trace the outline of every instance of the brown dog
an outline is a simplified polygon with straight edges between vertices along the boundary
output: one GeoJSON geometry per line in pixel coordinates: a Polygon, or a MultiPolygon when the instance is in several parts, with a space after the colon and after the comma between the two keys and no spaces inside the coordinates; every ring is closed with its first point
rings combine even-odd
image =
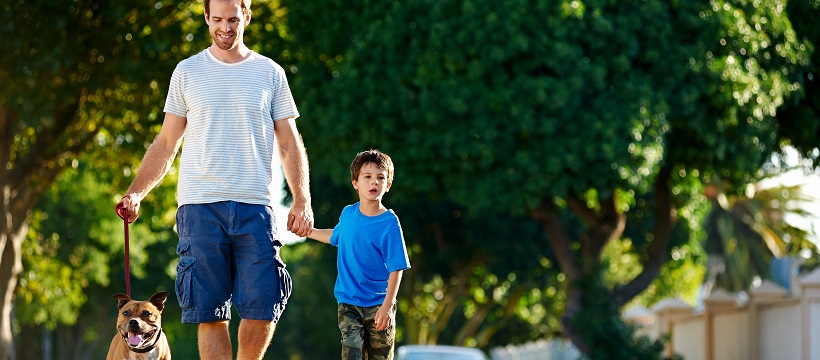
{"type": "Polygon", "coordinates": [[[119,294],[112,296],[118,300],[119,313],[116,326],[118,333],[112,340],[106,360],[171,360],[171,355],[167,339],[161,328],[161,314],[169,292],[160,292],[153,295],[149,301],[134,301],[126,294],[119,294]]]}

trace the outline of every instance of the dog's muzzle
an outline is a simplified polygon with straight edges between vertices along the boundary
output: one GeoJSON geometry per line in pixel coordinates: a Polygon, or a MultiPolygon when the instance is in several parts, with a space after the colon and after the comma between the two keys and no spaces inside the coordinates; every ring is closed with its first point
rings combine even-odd
{"type": "Polygon", "coordinates": [[[147,332],[140,328],[139,323],[135,320],[130,320],[126,328],[126,332],[121,331],[120,333],[128,348],[132,351],[140,353],[152,350],[158,341],[162,332],[161,328],[153,325],[148,325],[152,328],[147,332]]]}

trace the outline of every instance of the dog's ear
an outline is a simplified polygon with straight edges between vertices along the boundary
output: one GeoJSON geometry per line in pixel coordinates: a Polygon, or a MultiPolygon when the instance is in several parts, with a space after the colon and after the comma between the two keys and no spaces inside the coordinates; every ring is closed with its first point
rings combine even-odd
{"type": "Polygon", "coordinates": [[[127,303],[131,301],[131,299],[128,295],[124,294],[117,294],[112,297],[118,300],[118,306],[117,304],[118,309],[120,309],[127,303]]]}
{"type": "Polygon", "coordinates": [[[169,293],[167,292],[158,292],[153,295],[149,300],[158,310],[162,311],[164,307],[164,305],[169,293]]]}

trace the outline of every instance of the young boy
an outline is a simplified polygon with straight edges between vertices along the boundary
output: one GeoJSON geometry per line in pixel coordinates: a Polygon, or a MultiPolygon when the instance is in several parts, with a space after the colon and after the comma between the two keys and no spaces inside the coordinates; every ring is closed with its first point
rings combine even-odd
{"type": "Polygon", "coordinates": [[[338,273],[334,291],[338,304],[338,324],[342,334],[342,359],[367,359],[372,360],[393,359],[395,328],[396,299],[403,270],[411,268],[408,257],[399,220],[394,212],[382,204],[383,195],[391,188],[395,168],[389,156],[377,150],[369,150],[357,154],[350,167],[352,184],[359,196],[359,202],[347,206],[343,209],[337,225],[332,229],[312,229],[308,237],[338,247],[337,262],[338,273]]]}

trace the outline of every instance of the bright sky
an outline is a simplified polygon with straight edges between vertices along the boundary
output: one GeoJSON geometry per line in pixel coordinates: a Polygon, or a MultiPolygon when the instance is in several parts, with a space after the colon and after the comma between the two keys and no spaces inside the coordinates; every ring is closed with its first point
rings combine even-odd
{"type": "MultiPolygon", "coordinates": [[[[787,172],[775,179],[763,181],[760,185],[765,188],[779,184],[789,186],[796,185],[800,185],[803,193],[813,201],[803,203],[803,209],[814,215],[810,218],[808,218],[787,214],[785,220],[793,226],[806,230],[813,234],[812,238],[815,244],[820,245],[820,213],[820,176],[816,175],[806,175],[802,169],[796,169],[787,172]]],[[[787,155],[786,160],[788,166],[792,167],[797,165],[797,153],[795,150],[786,148],[787,155]]]]}
{"type": "Polygon", "coordinates": [[[273,208],[277,227],[277,232],[279,236],[279,240],[284,244],[288,244],[298,242],[304,240],[293,233],[287,230],[287,217],[290,209],[289,206],[280,205],[285,195],[284,191],[281,189],[284,179],[281,169],[281,164],[278,166],[274,165],[274,170],[278,167],[281,171],[274,171],[271,191],[273,196],[276,200],[273,208]]]}

